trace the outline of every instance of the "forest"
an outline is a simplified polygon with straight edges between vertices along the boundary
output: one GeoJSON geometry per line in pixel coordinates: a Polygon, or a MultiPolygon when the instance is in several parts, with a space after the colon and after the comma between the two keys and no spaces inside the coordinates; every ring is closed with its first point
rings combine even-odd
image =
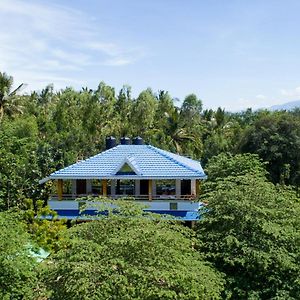
{"type": "Polygon", "coordinates": [[[13,89],[13,77],[4,72],[0,73],[0,299],[300,299],[300,108],[290,111],[248,110],[232,113],[220,107],[216,110],[206,109],[198,96],[191,93],[183,99],[173,98],[167,91],[146,89],[133,98],[130,86],[124,85],[119,91],[101,81],[96,90],[85,87],[78,91],[70,87],[57,91],[49,84],[43,90],[22,94],[22,83],[16,83],[17,89],[13,89]],[[141,136],[148,144],[201,161],[208,178],[202,185],[200,200],[208,204],[201,213],[204,217],[191,229],[178,222],[152,217],[140,217],[144,213],[136,204],[120,201],[120,214],[109,214],[100,220],[68,226],[64,220],[56,220],[55,213],[45,205],[52,187],[51,181],[41,186],[38,181],[56,170],[103,151],[108,135],[118,138],[141,136]],[[29,254],[42,248],[49,252],[49,256],[41,261],[29,254]],[[52,216],[51,220],[44,219],[44,215],[52,216]]]}

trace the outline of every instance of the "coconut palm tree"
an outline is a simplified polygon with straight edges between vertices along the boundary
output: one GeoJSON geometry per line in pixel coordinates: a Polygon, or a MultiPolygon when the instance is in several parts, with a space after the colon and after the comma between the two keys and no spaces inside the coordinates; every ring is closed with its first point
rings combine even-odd
{"type": "Polygon", "coordinates": [[[17,93],[26,86],[23,83],[19,85],[16,89],[12,90],[13,81],[13,77],[8,75],[4,72],[0,72],[0,122],[6,112],[8,115],[12,115],[15,113],[22,113],[22,107],[19,102],[19,97],[17,97],[17,93]]]}
{"type": "Polygon", "coordinates": [[[165,113],[166,118],[167,116],[168,125],[166,131],[167,136],[170,138],[169,144],[173,146],[178,154],[183,154],[184,147],[183,147],[185,143],[189,142],[189,141],[194,143],[194,148],[198,149],[202,148],[200,141],[200,139],[190,130],[189,129],[180,118],[180,109],[176,108],[173,112],[169,113],[165,113]]]}

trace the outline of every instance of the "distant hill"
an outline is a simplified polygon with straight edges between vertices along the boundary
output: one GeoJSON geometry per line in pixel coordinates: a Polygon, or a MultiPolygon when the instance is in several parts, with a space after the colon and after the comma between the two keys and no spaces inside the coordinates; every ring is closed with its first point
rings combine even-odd
{"type": "Polygon", "coordinates": [[[299,107],[300,109],[300,100],[298,100],[296,101],[288,102],[286,103],[272,106],[269,108],[268,109],[273,111],[278,110],[291,110],[297,107],[299,107]]]}

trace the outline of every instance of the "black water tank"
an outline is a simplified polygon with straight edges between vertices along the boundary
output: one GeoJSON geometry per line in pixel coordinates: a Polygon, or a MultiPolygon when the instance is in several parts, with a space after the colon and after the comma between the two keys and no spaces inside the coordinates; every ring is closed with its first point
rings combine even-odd
{"type": "Polygon", "coordinates": [[[126,137],[121,137],[120,141],[121,145],[130,145],[131,143],[131,142],[130,138],[126,137]]]}
{"type": "Polygon", "coordinates": [[[106,139],[106,150],[110,149],[116,146],[116,139],[112,136],[108,137],[106,139]]]}
{"type": "Polygon", "coordinates": [[[133,144],[136,145],[143,145],[144,143],[143,139],[142,138],[138,136],[139,137],[135,137],[133,140],[133,144]]]}

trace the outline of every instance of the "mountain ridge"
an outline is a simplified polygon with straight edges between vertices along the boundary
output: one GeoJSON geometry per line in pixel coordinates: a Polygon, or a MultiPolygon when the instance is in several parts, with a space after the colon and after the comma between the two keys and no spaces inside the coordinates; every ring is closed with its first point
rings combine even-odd
{"type": "Polygon", "coordinates": [[[288,102],[282,104],[274,105],[268,108],[268,109],[273,111],[278,110],[291,110],[298,107],[300,108],[300,100],[297,100],[288,102]]]}

